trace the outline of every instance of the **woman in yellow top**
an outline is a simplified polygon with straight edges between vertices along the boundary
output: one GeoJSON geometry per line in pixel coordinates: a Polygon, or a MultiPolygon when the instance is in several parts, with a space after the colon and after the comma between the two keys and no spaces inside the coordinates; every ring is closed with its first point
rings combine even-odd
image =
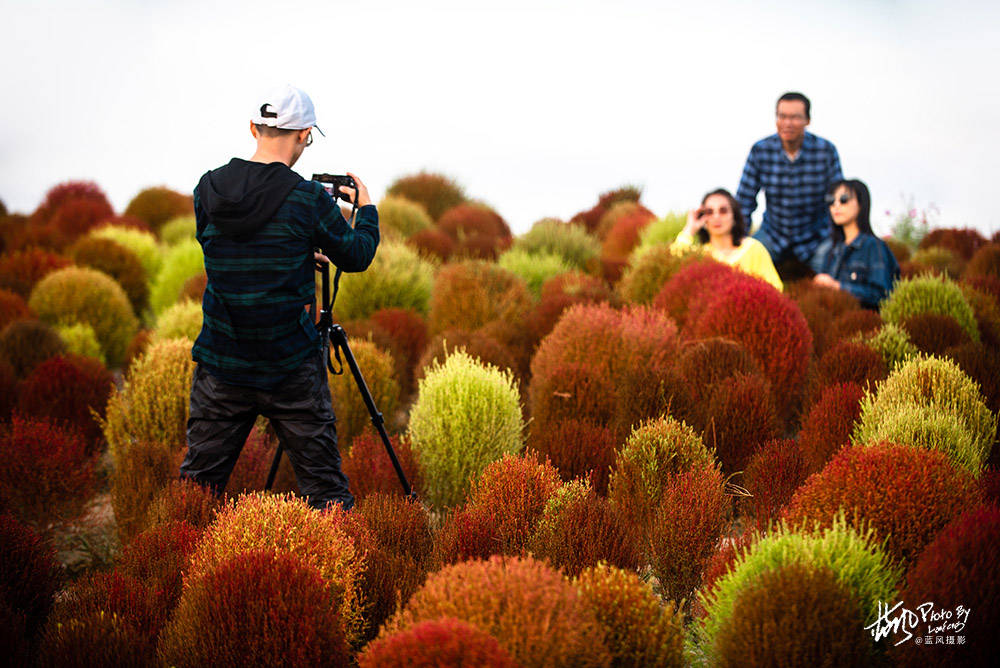
{"type": "Polygon", "coordinates": [[[699,209],[689,211],[686,225],[675,241],[672,247],[688,247],[707,244],[711,256],[716,260],[763,279],[779,291],[783,290],[783,284],[774,266],[768,251],[760,242],[747,235],[747,228],[739,204],[726,189],[717,189],[705,195],[699,209]]]}

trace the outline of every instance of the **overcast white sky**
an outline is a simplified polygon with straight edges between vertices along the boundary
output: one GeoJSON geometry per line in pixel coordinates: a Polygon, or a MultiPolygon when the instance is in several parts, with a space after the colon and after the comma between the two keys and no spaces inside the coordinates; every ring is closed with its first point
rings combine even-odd
{"type": "Polygon", "coordinates": [[[253,152],[247,123],[262,91],[276,83],[292,82],[310,93],[326,136],[309,148],[295,169],[308,178],[313,171],[359,173],[377,199],[395,177],[425,168],[448,174],[500,212],[518,234],[543,215],[567,218],[596,202],[597,193],[628,182],[644,186],[644,202],[658,214],[695,205],[703,193],[720,185],[735,190],[750,144],[773,131],[774,100],[785,90],[802,90],[813,102],[811,131],[835,141],[847,176],[864,179],[873,191],[873,221],[878,228],[886,208],[902,209],[904,195],[941,209],[940,225],[1000,229],[996,199],[1000,142],[1000,10],[996,2],[796,2],[701,0],[697,2],[523,2],[356,0],[352,2],[284,2],[0,0],[0,91],[0,197],[11,210],[30,212],[53,184],[69,179],[96,180],[120,211],[142,187],[164,184],[188,193],[205,170],[253,152]]]}

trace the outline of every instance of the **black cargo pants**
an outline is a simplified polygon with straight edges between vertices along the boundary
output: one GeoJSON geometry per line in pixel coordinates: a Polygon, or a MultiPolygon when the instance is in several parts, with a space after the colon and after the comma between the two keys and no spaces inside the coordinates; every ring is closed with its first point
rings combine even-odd
{"type": "Polygon", "coordinates": [[[354,499],[348,488],[348,481],[342,470],[324,358],[319,353],[309,358],[274,390],[267,391],[226,384],[210,374],[200,364],[196,367],[192,383],[187,433],[188,451],[180,469],[180,477],[193,479],[221,495],[258,415],[266,416],[275,430],[293,467],[300,490],[313,508],[321,509],[332,501],[340,502],[345,509],[353,507],[354,499]]]}

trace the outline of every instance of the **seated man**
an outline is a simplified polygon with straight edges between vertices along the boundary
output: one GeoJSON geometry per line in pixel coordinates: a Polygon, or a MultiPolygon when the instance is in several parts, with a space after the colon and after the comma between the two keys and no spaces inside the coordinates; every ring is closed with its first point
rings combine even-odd
{"type": "Polygon", "coordinates": [[[829,218],[824,198],[831,184],[843,178],[837,149],[830,141],[804,131],[810,122],[810,102],[803,94],[791,92],[780,96],[776,108],[776,133],[755,143],[749,153],[736,195],[748,225],[757,206],[757,195],[762,188],[766,197],[766,207],[760,227],[753,236],[767,248],[776,266],[785,262],[804,263],[810,259],[816,247],[829,233],[829,218]]]}

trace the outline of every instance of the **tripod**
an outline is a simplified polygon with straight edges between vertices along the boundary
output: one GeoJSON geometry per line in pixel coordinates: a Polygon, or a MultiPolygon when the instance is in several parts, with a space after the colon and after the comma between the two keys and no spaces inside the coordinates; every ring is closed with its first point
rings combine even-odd
{"type": "MultiPolygon", "coordinates": [[[[370,391],[349,345],[346,331],[338,324],[333,323],[332,308],[341,272],[338,268],[334,281],[333,300],[330,294],[330,279],[329,264],[324,264],[321,270],[322,290],[322,306],[319,320],[316,326],[323,345],[327,367],[332,374],[341,375],[344,371],[340,356],[342,354],[355,380],[362,398],[371,416],[371,420],[381,439],[406,496],[414,500],[418,497],[411,487],[392,446],[385,428],[383,415],[378,410],[370,391]],[[331,349],[340,369],[335,369],[330,356],[331,349]]],[[[276,476],[283,450],[283,446],[280,441],[267,478],[265,490],[270,490],[276,476]]]]}

